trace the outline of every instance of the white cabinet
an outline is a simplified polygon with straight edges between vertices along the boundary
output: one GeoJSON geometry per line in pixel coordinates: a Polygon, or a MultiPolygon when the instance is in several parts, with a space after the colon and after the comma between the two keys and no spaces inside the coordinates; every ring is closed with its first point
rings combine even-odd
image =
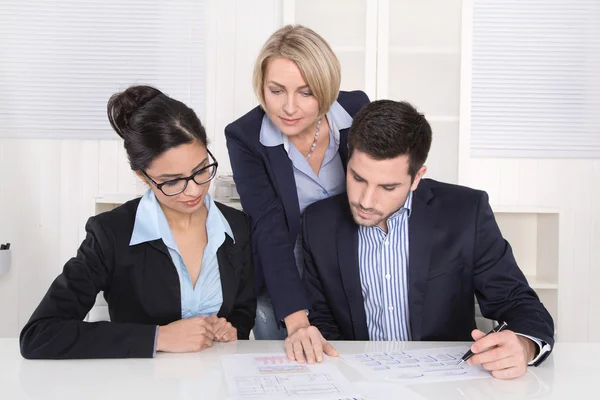
{"type": "Polygon", "coordinates": [[[559,241],[559,211],[554,209],[527,207],[494,207],[494,215],[504,238],[510,243],[517,263],[525,275],[530,285],[536,292],[554,319],[555,329],[558,325],[558,292],[559,288],[558,279],[559,241]]]}
{"type": "Polygon", "coordinates": [[[421,0],[417,2],[409,0],[283,0],[283,22],[301,24],[315,30],[329,42],[342,64],[342,90],[364,90],[372,100],[387,99],[408,101],[425,114],[433,129],[433,143],[427,164],[429,177],[456,184],[458,180],[458,146],[460,91],[461,0],[421,0]]]}

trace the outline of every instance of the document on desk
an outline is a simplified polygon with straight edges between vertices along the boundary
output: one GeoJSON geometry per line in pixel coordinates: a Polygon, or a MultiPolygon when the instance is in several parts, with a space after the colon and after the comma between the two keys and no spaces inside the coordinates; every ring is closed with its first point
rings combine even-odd
{"type": "Polygon", "coordinates": [[[252,399],[297,399],[308,400],[312,399],[335,400],[345,398],[360,398],[359,394],[336,366],[325,359],[322,363],[307,365],[288,360],[284,354],[242,354],[221,356],[221,360],[231,399],[239,400],[252,399]]]}
{"type": "Polygon", "coordinates": [[[351,366],[356,369],[368,379],[377,379],[400,384],[412,384],[483,378],[488,378],[492,375],[480,366],[471,366],[465,363],[458,365],[462,356],[470,348],[466,346],[455,346],[457,347],[434,348],[418,350],[410,350],[387,352],[379,352],[352,354],[344,354],[340,357],[351,366]]]}

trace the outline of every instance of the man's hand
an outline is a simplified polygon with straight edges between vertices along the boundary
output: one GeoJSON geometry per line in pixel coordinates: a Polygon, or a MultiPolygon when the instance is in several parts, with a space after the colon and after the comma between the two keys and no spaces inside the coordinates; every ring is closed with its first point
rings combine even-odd
{"type": "Polygon", "coordinates": [[[475,342],[471,347],[471,351],[476,354],[466,362],[471,365],[477,365],[481,364],[484,369],[491,371],[493,376],[500,379],[510,379],[519,377],[526,372],[528,363],[532,361],[536,353],[536,346],[534,342],[524,337],[516,335],[514,332],[507,330],[487,335],[483,332],[479,330],[473,330],[472,335],[475,342]]]}
{"type": "Polygon", "coordinates": [[[208,320],[213,326],[214,340],[218,342],[228,342],[237,340],[237,329],[229,322],[224,318],[220,318],[215,315],[211,315],[208,320]]]}
{"type": "Polygon", "coordinates": [[[284,319],[288,332],[288,336],[285,340],[284,345],[287,356],[289,360],[295,360],[299,363],[307,362],[310,364],[323,361],[323,353],[332,356],[338,356],[337,351],[329,344],[316,327],[312,326],[311,327],[304,309],[288,316],[284,319]]]}
{"type": "Polygon", "coordinates": [[[157,343],[157,351],[178,353],[189,352],[197,352],[212,346],[212,342],[214,338],[213,325],[207,321],[207,317],[195,317],[178,320],[164,326],[160,326],[158,330],[157,343]]]}

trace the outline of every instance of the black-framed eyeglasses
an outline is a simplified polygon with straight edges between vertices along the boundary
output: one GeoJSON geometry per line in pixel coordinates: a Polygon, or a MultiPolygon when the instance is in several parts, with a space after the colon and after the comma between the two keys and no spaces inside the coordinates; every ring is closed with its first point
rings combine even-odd
{"type": "Polygon", "coordinates": [[[179,178],[166,181],[162,183],[157,183],[142,170],[141,171],[145,177],[149,179],[161,192],[167,196],[174,196],[185,191],[190,180],[192,180],[199,185],[205,184],[212,180],[216,175],[218,163],[212,153],[207,149],[209,157],[209,161],[212,159],[211,163],[197,171],[189,177],[179,178]]]}

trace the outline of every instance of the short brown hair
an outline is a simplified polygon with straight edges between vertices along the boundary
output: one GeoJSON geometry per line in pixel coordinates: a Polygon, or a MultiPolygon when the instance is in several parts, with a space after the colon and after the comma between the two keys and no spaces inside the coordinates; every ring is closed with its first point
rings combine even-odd
{"type": "Polygon", "coordinates": [[[409,173],[413,179],[424,164],[428,156],[432,141],[432,130],[424,115],[419,112],[415,107],[408,103],[389,100],[378,100],[364,106],[354,117],[348,136],[348,154],[350,159],[355,151],[363,152],[373,159],[380,160],[395,158],[407,154],[409,158],[409,173]]]}

